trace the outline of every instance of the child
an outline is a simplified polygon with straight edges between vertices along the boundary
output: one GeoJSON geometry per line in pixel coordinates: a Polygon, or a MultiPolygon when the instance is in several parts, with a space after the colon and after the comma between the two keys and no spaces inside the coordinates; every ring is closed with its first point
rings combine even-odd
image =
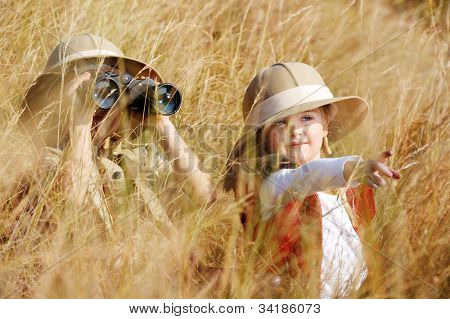
{"type": "MultiPolygon", "coordinates": [[[[199,160],[179,134],[167,116],[154,116],[145,119],[141,110],[134,110],[126,104],[127,96],[117,100],[106,110],[94,104],[94,98],[105,101],[115,92],[107,90],[108,95],[99,89],[95,94],[87,94],[89,87],[101,83],[94,81],[97,75],[108,74],[124,83],[127,77],[138,79],[151,79],[158,83],[163,82],[159,73],[146,63],[127,57],[116,45],[104,38],[91,34],[74,35],[68,42],[60,42],[52,51],[44,71],[27,92],[23,105],[23,112],[18,123],[25,133],[21,135],[22,147],[26,152],[30,152],[31,164],[41,159],[32,152],[47,158],[49,150],[60,155],[64,149],[65,165],[69,179],[68,186],[69,198],[77,209],[82,209],[87,202],[92,201],[99,207],[100,215],[110,230],[112,225],[112,219],[104,204],[103,188],[96,187],[100,179],[100,171],[104,171],[107,178],[113,186],[119,180],[124,181],[124,173],[119,165],[108,159],[117,154],[123,157],[128,171],[144,194],[145,199],[156,220],[167,222],[149,185],[143,183],[143,174],[156,175],[162,168],[168,170],[172,169],[175,176],[193,186],[192,196],[201,206],[212,198],[212,185],[209,175],[201,170],[199,160]],[[118,145],[138,134],[144,129],[144,125],[153,128],[158,134],[161,147],[166,152],[164,159],[169,166],[156,163],[156,159],[141,157],[130,151],[120,153],[118,145]]],[[[59,164],[59,157],[54,161],[59,164]]],[[[174,197],[172,192],[168,196],[174,197]]]]}
{"type": "Polygon", "coordinates": [[[321,158],[321,148],[330,154],[328,139],[336,141],[354,130],[364,119],[368,111],[368,104],[360,97],[334,97],[314,68],[302,63],[277,63],[260,71],[249,85],[244,97],[243,112],[246,119],[243,138],[239,140],[232,154],[225,183],[225,190],[233,189],[236,198],[243,207],[241,218],[246,230],[256,242],[260,241],[271,270],[279,274],[285,273],[306,275],[309,281],[314,282],[314,274],[320,287],[320,297],[325,298],[347,296],[351,287],[358,288],[367,275],[367,268],[359,235],[374,216],[375,210],[372,190],[385,185],[382,176],[398,179],[400,175],[384,163],[392,154],[388,151],[381,154],[378,160],[363,161],[359,156],[349,156],[338,158],[321,158]],[[259,178],[252,179],[249,172],[254,167],[259,178]]]}

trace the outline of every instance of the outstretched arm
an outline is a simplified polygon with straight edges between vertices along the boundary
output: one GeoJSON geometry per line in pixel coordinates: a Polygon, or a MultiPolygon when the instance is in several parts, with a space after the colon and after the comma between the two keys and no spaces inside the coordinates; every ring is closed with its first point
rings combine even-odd
{"type": "Polygon", "coordinates": [[[315,160],[294,169],[283,169],[269,176],[262,185],[259,193],[261,205],[261,209],[263,216],[270,217],[274,209],[282,206],[293,198],[304,198],[316,192],[337,188],[344,187],[348,184],[350,187],[354,187],[361,183],[367,184],[373,188],[383,187],[386,184],[381,175],[389,178],[396,179],[400,179],[400,174],[396,171],[385,164],[386,160],[393,154],[389,151],[384,151],[377,160],[372,160],[364,161],[358,156],[350,156],[338,158],[327,158],[315,160]]]}
{"type": "MultiPolygon", "coordinates": [[[[347,180],[344,175],[344,166],[349,162],[353,162],[357,163],[361,158],[358,156],[349,156],[338,158],[326,158],[314,160],[294,169],[282,169],[272,174],[262,183],[259,194],[262,212],[263,216],[282,206],[294,198],[304,198],[314,193],[336,188],[345,187],[347,180]]],[[[350,186],[357,186],[353,184],[350,186]]]]}

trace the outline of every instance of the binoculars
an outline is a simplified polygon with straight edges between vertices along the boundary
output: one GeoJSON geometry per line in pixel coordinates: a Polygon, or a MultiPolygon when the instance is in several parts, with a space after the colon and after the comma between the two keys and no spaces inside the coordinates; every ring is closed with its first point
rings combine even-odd
{"type": "Polygon", "coordinates": [[[181,106],[182,98],[181,94],[177,88],[171,83],[156,83],[152,78],[148,77],[136,79],[127,72],[118,72],[118,69],[110,68],[106,71],[100,71],[94,81],[92,89],[92,97],[97,106],[104,110],[109,110],[116,104],[119,99],[126,98],[127,107],[130,111],[144,115],[151,114],[171,115],[177,112],[181,106]]]}

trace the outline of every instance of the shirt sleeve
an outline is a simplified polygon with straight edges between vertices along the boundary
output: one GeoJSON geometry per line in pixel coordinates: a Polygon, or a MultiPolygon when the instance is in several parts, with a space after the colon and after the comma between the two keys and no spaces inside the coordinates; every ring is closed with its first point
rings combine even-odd
{"type": "MultiPolygon", "coordinates": [[[[315,160],[294,169],[282,169],[272,174],[263,181],[259,193],[261,216],[263,220],[270,218],[276,210],[277,211],[284,204],[295,198],[304,198],[314,193],[331,189],[345,187],[346,183],[343,173],[344,169],[344,164],[348,161],[361,161],[361,156],[348,156],[339,158],[327,158],[315,160]]],[[[357,187],[359,183],[351,180],[350,187],[357,187]]]]}

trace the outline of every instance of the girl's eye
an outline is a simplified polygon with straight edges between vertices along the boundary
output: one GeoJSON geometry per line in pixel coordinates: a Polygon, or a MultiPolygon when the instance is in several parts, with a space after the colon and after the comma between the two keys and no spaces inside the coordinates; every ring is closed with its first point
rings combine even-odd
{"type": "Polygon", "coordinates": [[[286,120],[282,120],[275,122],[275,126],[282,126],[286,125],[286,120]]]}
{"type": "Polygon", "coordinates": [[[313,117],[308,115],[302,117],[302,121],[309,121],[313,119],[313,117]]]}

